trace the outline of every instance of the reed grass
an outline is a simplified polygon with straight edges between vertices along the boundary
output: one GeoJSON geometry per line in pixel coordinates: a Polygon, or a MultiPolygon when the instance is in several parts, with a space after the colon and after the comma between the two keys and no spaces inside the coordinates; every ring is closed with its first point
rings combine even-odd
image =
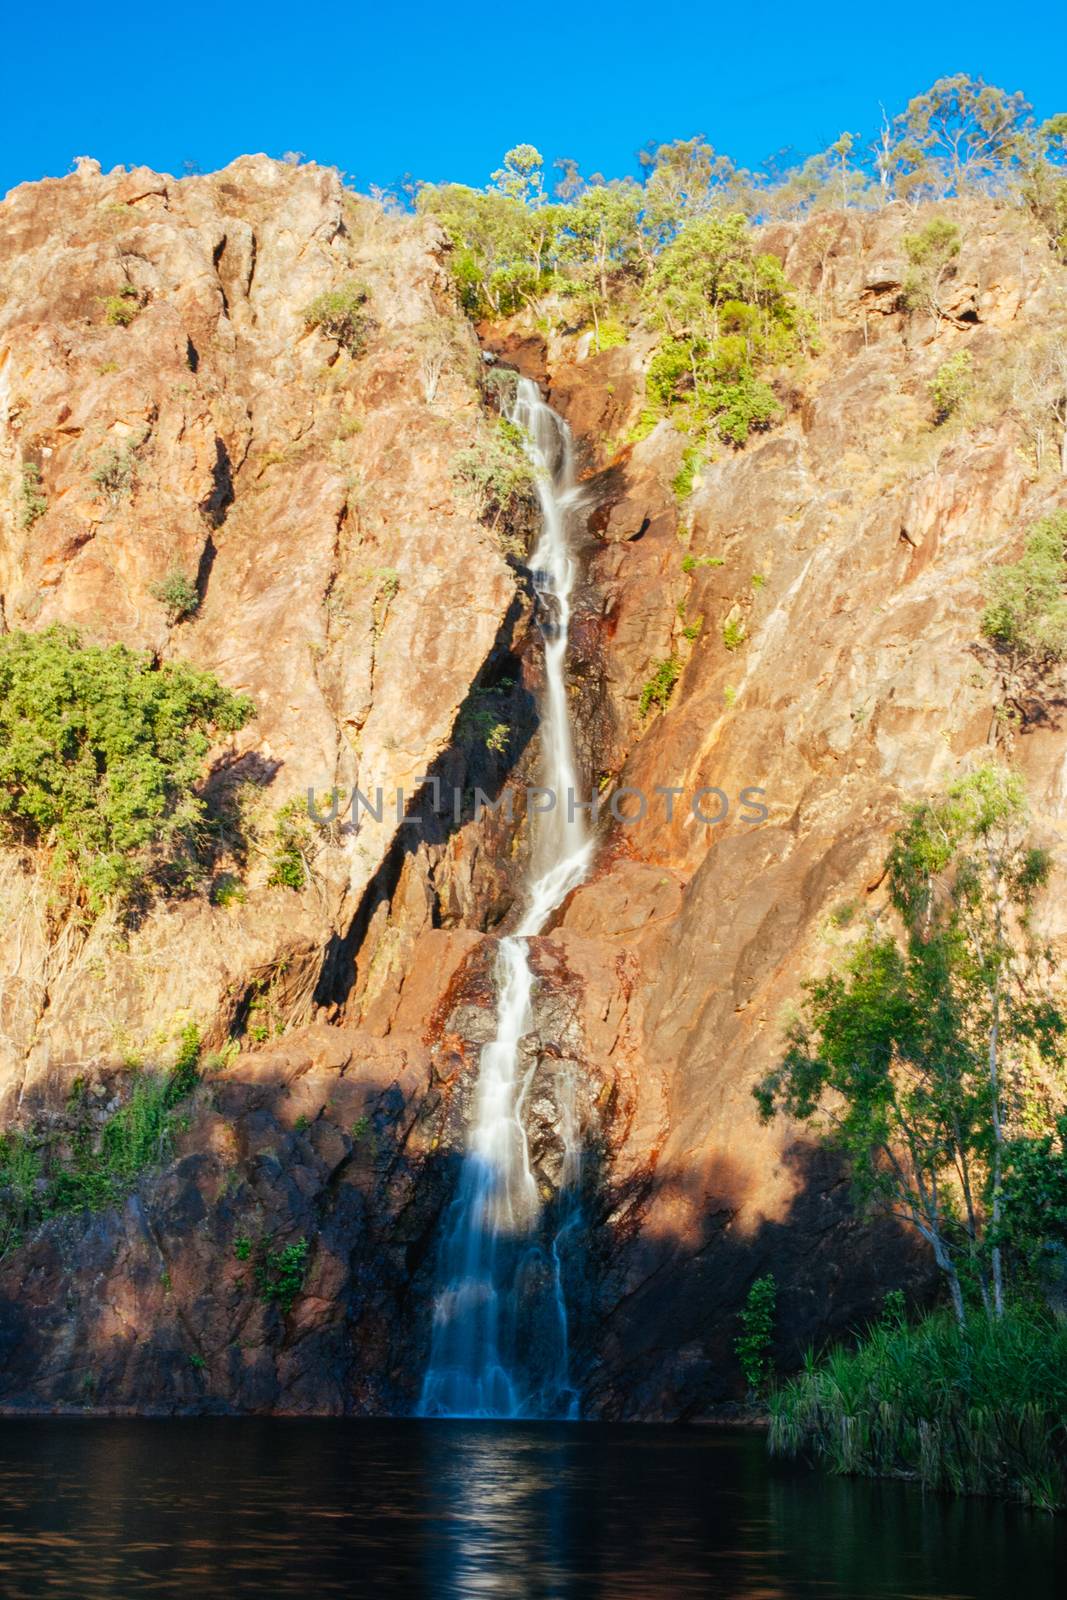
{"type": "Polygon", "coordinates": [[[992,1494],[1051,1511],[1067,1505],[1067,1328],[1042,1311],[1015,1308],[997,1324],[975,1313],[962,1329],[950,1313],[935,1312],[913,1326],[897,1318],[874,1325],[855,1349],[836,1348],[817,1358],[809,1351],[802,1371],[771,1397],[770,1451],[778,1456],[807,1456],[837,1474],[913,1477],[929,1488],[961,1494],[992,1494]]]}

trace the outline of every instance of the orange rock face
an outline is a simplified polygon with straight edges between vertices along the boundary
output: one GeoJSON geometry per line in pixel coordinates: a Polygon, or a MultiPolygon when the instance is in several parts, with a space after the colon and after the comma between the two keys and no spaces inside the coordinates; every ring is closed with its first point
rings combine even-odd
{"type": "MultiPolygon", "coordinates": [[[[456,314],[439,236],[425,222],[387,216],[324,172],[255,158],[182,182],[145,172],[78,175],[16,190],[0,208],[0,575],[7,628],[71,622],[87,637],[192,660],[254,698],[259,714],[217,758],[211,784],[246,774],[266,808],[335,783],[415,792],[421,774],[514,796],[516,818],[385,817],[334,838],[303,893],[269,887],[253,862],[242,901],[163,901],[120,940],[105,919],[81,945],[56,943],[39,862],[5,851],[1,1087],[8,1120],[71,1134],[63,1102],[76,1076],[93,1084],[102,1111],[124,1092],[125,1057],[164,1061],[190,1017],[213,1046],[237,1036],[243,1048],[198,1089],[179,1147],[117,1211],[45,1222],[0,1264],[5,1404],[331,1411],[410,1410],[428,1346],[436,1244],[462,1149],[479,1047],[492,1035],[495,934],[507,924],[527,838],[520,791],[533,772],[539,655],[521,575],[456,493],[452,466],[481,416],[475,338],[456,314]],[[303,317],[313,298],[354,278],[367,287],[367,346],[350,356],[303,317]],[[261,1291],[272,1247],[309,1240],[302,1292],[288,1311],[261,1291]],[[152,590],[175,567],[196,578],[202,601],[193,620],[172,627],[152,590]],[[463,717],[488,706],[509,731],[503,756],[472,748],[463,717]],[[48,510],[24,527],[17,498],[24,464],[37,467],[48,510]],[[99,466],[117,455],[129,480],[108,491],[99,466]]],[[[665,422],[637,444],[621,443],[643,406],[646,341],[579,360],[573,339],[480,329],[502,360],[539,375],[582,446],[587,491],[586,578],[571,635],[577,748],[604,801],[598,864],[535,947],[535,1030],[529,1041],[532,1158],[549,1205],[559,1172],[559,1117],[549,1064],[573,1063],[583,1137],[584,1264],[571,1304],[574,1368],[591,1415],[694,1416],[737,1394],[736,1312],[754,1275],[772,1269],[780,1282],[781,1360],[870,1312],[888,1287],[924,1284],[925,1264],[896,1227],[855,1216],[840,1169],[787,1126],[760,1127],[750,1091],[781,1049],[783,1012],[886,904],[880,866],[901,806],[952,779],[997,738],[998,666],[979,636],[983,574],[1018,553],[1026,525],[1067,496],[993,376],[1063,318],[1067,276],[1013,214],[988,208],[966,218],[959,268],[938,327],[899,311],[904,218],[821,218],[766,233],[820,322],[820,346],[803,371],[780,374],[784,423],[703,465],[683,505],[672,492],[686,442],[665,422]],[[926,386],[942,360],[966,347],[989,394],[967,426],[933,427],[926,386]],[[666,710],[640,715],[641,687],[668,657],[681,668],[666,710]],[[646,796],[645,818],[623,826],[607,809],[619,785],[646,796]]],[[[1009,733],[1060,877],[1042,913],[1051,943],[1064,945],[1065,746],[1057,712],[1009,733]]]]}

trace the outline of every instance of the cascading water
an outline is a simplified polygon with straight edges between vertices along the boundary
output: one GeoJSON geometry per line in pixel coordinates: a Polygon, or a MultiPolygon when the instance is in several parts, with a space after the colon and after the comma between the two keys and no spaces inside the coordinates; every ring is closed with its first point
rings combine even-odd
{"type": "Polygon", "coordinates": [[[536,1067],[536,1056],[524,1066],[523,1039],[531,1032],[533,976],[527,944],[586,873],[594,847],[581,811],[566,691],[565,670],[575,566],[569,547],[567,517],[576,497],[571,436],[566,424],[544,403],[534,382],[520,378],[508,418],[522,428],[535,470],[542,529],[530,559],[544,648],[544,686],[540,707],[541,784],[556,797],[553,809],[534,813],[530,874],[522,915],[514,934],[500,941],[496,973],[498,999],[495,1038],[482,1049],[467,1149],[445,1225],[439,1269],[441,1286],[435,1302],[431,1352],[418,1412],[425,1416],[575,1416],[578,1398],[570,1383],[567,1312],[561,1275],[565,1240],[576,1224],[579,1156],[573,1082],[563,1073],[556,1086],[564,1151],[555,1233],[546,1247],[537,1234],[542,1207],[523,1121],[524,1102],[536,1067]]]}

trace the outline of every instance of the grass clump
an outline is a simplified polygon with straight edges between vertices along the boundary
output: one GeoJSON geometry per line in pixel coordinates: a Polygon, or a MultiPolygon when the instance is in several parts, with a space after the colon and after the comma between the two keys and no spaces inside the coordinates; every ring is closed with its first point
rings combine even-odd
{"type": "Polygon", "coordinates": [[[125,284],[117,294],[107,297],[103,301],[105,322],[108,326],[126,328],[134,321],[143,309],[144,301],[139,291],[133,285],[125,284]]]}
{"type": "Polygon", "coordinates": [[[697,478],[704,463],[703,454],[699,447],[691,446],[684,449],[681,467],[672,482],[672,491],[678,501],[684,500],[693,492],[697,478]]]}
{"type": "Polygon", "coordinates": [[[90,1117],[84,1082],[77,1081],[67,1102],[67,1111],[75,1123],[64,1150],[51,1130],[44,1133],[13,1131],[0,1135],[0,1256],[18,1244],[29,1229],[57,1215],[106,1209],[119,1203],[146,1170],[166,1159],[181,1124],[178,1108],[199,1081],[200,1036],[195,1023],[182,1031],[176,1060],[169,1072],[150,1075],[139,1070],[127,1101],[98,1126],[90,1117]]]}
{"type": "Polygon", "coordinates": [[[808,1455],[837,1474],[913,1477],[926,1487],[961,1494],[996,1494],[1047,1509],[1063,1506],[1067,1498],[1067,1446],[1063,1420],[1067,1412],[1067,1328],[1045,1313],[1021,1308],[994,1322],[981,1313],[970,1315],[962,1328],[949,1312],[936,1312],[912,1326],[903,1319],[899,1298],[853,1350],[836,1349],[818,1360],[809,1352],[803,1371],[771,1397],[770,1449],[783,1456],[808,1455]]]}
{"type": "Polygon", "coordinates": [[[639,700],[639,713],[643,719],[654,709],[660,711],[665,709],[670,700],[681,671],[681,663],[678,657],[673,654],[654,663],[652,673],[642,688],[639,700]]]}
{"type": "Polygon", "coordinates": [[[747,638],[747,631],[744,621],[738,617],[727,619],[723,627],[722,633],[723,643],[727,650],[733,652],[740,648],[745,642],[747,638]]]}
{"type": "Polygon", "coordinates": [[[602,317],[595,328],[590,348],[591,353],[597,353],[626,345],[628,338],[627,329],[621,321],[613,317],[602,317]]]}
{"type": "Polygon", "coordinates": [[[309,856],[313,840],[312,827],[306,803],[299,799],[293,799],[279,809],[275,822],[274,846],[267,887],[281,887],[301,891],[310,880],[309,856]]]}

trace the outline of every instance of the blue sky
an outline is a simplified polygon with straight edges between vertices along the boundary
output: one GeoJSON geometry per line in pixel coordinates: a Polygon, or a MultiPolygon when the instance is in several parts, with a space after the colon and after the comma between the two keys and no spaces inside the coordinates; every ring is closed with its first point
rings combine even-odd
{"type": "Polygon", "coordinates": [[[962,70],[1027,94],[1042,117],[1067,108],[1067,6],[1042,0],[1013,8],[976,1],[963,10],[936,13],[906,8],[764,3],[741,9],[674,0],[608,6],[427,4],[321,7],[190,0],[175,8],[97,10],[59,0],[46,11],[16,7],[5,22],[6,83],[0,101],[0,194],[18,182],[67,172],[76,154],[94,155],[105,166],[142,163],[178,174],[187,159],[210,171],[244,152],[297,150],[347,170],[361,189],[402,175],[483,183],[509,145],[532,141],[547,157],[576,156],[584,171],[636,172],[635,153],[646,141],[701,133],[744,165],[753,165],[786,145],[806,154],[827,144],[841,131],[874,132],[881,102],[891,114],[939,75],[962,70]]]}

